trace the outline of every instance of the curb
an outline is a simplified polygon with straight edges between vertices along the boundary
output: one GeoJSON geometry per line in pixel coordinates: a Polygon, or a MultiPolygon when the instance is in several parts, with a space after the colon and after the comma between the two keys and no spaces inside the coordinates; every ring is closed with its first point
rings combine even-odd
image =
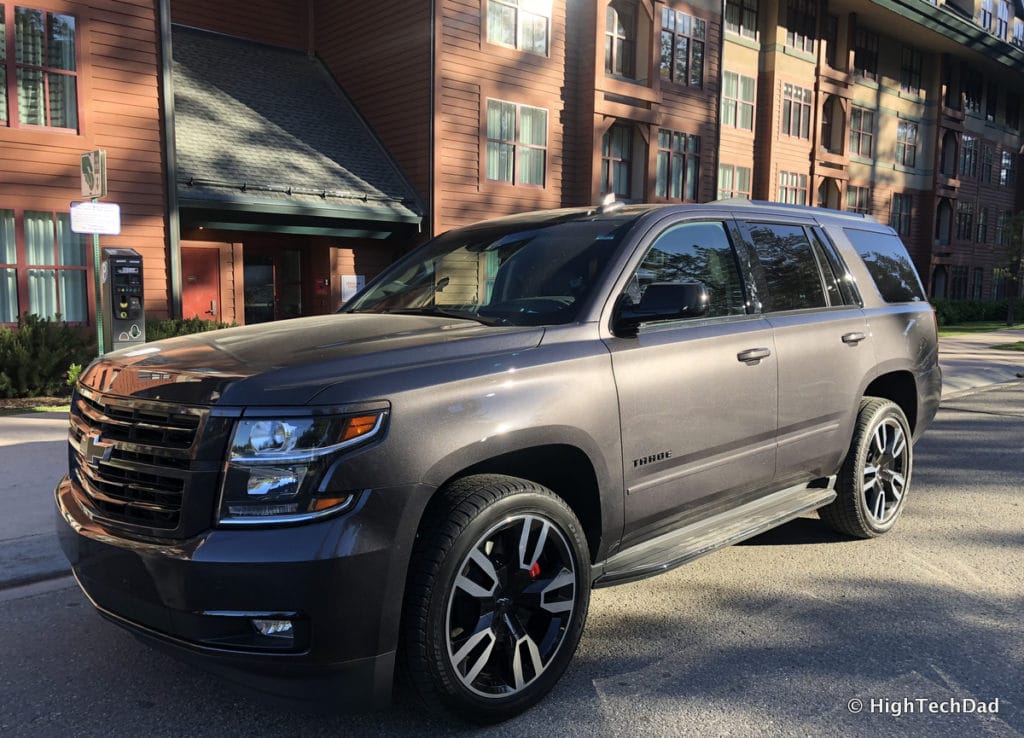
{"type": "Polygon", "coordinates": [[[53,534],[39,534],[0,543],[0,591],[70,575],[71,569],[53,534]]]}

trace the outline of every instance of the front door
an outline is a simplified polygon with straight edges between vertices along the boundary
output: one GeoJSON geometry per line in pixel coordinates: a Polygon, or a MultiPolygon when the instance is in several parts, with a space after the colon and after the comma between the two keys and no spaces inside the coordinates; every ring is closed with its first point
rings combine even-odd
{"type": "Polygon", "coordinates": [[[302,315],[301,251],[294,249],[263,250],[246,248],[243,273],[244,286],[245,322],[251,324],[296,317],[302,315]]]}
{"type": "Polygon", "coordinates": [[[761,316],[747,314],[745,288],[735,251],[723,222],[707,221],[672,225],[657,237],[619,299],[638,302],[649,283],[702,281],[711,295],[708,315],[647,325],[636,336],[608,338],[619,399],[626,489],[624,545],[675,527],[680,519],[745,492],[767,486],[774,476],[777,399],[777,369],[771,325],[761,316]]]}
{"type": "Polygon", "coordinates": [[[181,257],[183,284],[182,295],[182,310],[184,318],[197,318],[210,321],[220,320],[219,316],[222,304],[220,292],[220,248],[181,246],[181,257]]]}

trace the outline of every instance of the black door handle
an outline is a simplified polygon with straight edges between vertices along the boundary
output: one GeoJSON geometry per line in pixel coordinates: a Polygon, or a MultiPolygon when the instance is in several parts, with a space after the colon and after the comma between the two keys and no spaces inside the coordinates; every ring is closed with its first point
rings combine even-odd
{"type": "Polygon", "coordinates": [[[737,354],[737,358],[740,362],[752,364],[770,356],[772,352],[767,348],[753,348],[741,352],[737,354]]]}
{"type": "Polygon", "coordinates": [[[849,345],[855,345],[867,338],[866,334],[859,332],[851,332],[843,335],[841,341],[849,345]]]}

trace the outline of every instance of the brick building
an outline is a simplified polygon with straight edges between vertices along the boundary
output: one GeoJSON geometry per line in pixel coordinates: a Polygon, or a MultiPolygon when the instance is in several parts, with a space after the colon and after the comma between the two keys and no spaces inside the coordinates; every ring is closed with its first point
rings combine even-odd
{"type": "Polygon", "coordinates": [[[79,155],[96,148],[108,151],[109,200],[122,206],[122,234],[101,239],[104,246],[132,247],[144,255],[146,314],[198,316],[242,323],[334,310],[352,289],[412,245],[455,226],[510,212],[593,203],[609,191],[626,200],[701,201],[734,196],[824,205],[869,213],[900,230],[933,296],[998,297],[1005,285],[993,277],[1019,203],[1017,179],[1024,86],[1024,9],[1003,0],[933,4],[920,0],[674,0],[441,0],[388,4],[257,0],[28,0],[0,8],[0,324],[29,311],[92,325],[92,249],[68,229],[68,203],[79,199],[79,155]]]}

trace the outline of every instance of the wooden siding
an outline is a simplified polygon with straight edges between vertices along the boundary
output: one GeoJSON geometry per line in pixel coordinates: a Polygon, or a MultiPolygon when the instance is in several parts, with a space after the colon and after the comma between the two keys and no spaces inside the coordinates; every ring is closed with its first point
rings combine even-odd
{"type": "Polygon", "coordinates": [[[425,2],[405,3],[401,12],[384,3],[360,3],[357,13],[350,4],[316,0],[313,11],[316,53],[326,65],[410,182],[426,207],[430,201],[430,97],[431,39],[430,4],[425,2]]]}
{"type": "MultiPolygon", "coordinates": [[[[100,237],[101,247],[131,247],[143,255],[145,310],[149,316],[166,317],[168,309],[165,197],[158,88],[160,70],[158,24],[153,0],[98,0],[76,3],[33,0],[29,6],[74,15],[77,23],[78,62],[79,132],[75,133],[0,126],[0,208],[43,210],[68,213],[69,202],[80,201],[80,154],[97,148],[107,151],[108,195],[104,201],[121,205],[121,235],[100,237]]],[[[94,315],[94,306],[89,306],[90,325],[94,315]]],[[[86,249],[91,266],[91,240],[86,249]]]]}
{"type": "Polygon", "coordinates": [[[295,2],[282,2],[276,0],[191,0],[171,0],[171,16],[174,23],[212,31],[272,45],[304,50],[308,48],[310,20],[309,9],[312,0],[299,0],[295,2]]]}

